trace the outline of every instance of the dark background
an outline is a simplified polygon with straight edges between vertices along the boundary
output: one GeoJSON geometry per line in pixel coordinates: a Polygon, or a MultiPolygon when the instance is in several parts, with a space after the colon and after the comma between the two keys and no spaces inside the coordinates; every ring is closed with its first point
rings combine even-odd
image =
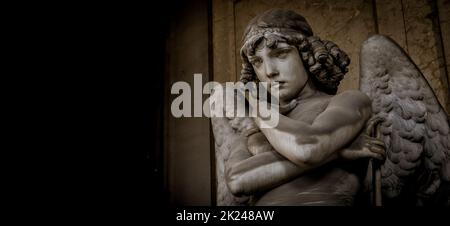
{"type": "MultiPolygon", "coordinates": [[[[177,8],[177,1],[164,1],[156,3],[109,3],[25,4],[9,8],[13,13],[9,20],[14,21],[14,53],[21,57],[19,72],[14,76],[21,90],[15,90],[15,103],[24,107],[19,116],[20,125],[16,124],[14,128],[27,136],[20,137],[16,151],[21,157],[15,168],[20,169],[14,177],[14,186],[19,195],[14,197],[27,202],[33,212],[46,212],[39,217],[59,215],[79,216],[88,214],[94,216],[104,213],[108,214],[129,212],[146,213],[153,207],[168,206],[168,196],[164,190],[162,149],[165,58],[165,46],[170,20],[177,8]]],[[[16,205],[23,207],[24,202],[16,201],[16,205]]]]}
{"type": "MultiPolygon", "coordinates": [[[[31,138],[27,139],[30,164],[24,175],[36,178],[20,188],[24,197],[40,200],[34,204],[39,208],[42,203],[51,205],[64,211],[66,207],[95,214],[99,211],[111,210],[115,212],[126,211],[146,212],[153,207],[161,208],[192,203],[187,196],[176,196],[184,191],[178,186],[171,195],[167,183],[167,164],[164,148],[167,111],[167,88],[170,83],[167,74],[167,59],[171,57],[166,45],[174,23],[196,12],[189,1],[170,0],[147,3],[102,3],[30,5],[18,7],[18,11],[29,16],[21,21],[19,16],[12,18],[21,22],[15,29],[25,31],[24,35],[17,35],[21,47],[31,52],[25,56],[31,60],[27,73],[32,75],[30,87],[35,88],[26,98],[36,103],[27,108],[37,113],[25,115],[30,118],[26,123],[31,129],[25,131],[31,138]]],[[[210,12],[211,1],[191,1],[198,3],[210,12]]],[[[202,195],[214,200],[214,194],[202,195]]]]}

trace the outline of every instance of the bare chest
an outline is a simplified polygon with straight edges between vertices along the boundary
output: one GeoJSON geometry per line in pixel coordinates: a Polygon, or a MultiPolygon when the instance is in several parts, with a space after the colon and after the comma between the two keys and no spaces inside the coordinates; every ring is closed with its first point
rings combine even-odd
{"type": "Polygon", "coordinates": [[[287,117],[311,124],[317,116],[325,110],[328,105],[331,98],[331,96],[323,96],[321,97],[317,97],[311,98],[304,100],[299,101],[298,105],[291,111],[286,115],[287,117]]]}

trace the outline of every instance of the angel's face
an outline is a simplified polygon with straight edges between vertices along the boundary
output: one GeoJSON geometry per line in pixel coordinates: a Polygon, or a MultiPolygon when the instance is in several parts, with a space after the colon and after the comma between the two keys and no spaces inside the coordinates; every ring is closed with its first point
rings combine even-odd
{"type": "Polygon", "coordinates": [[[303,63],[296,47],[283,43],[278,43],[275,48],[270,48],[266,46],[265,41],[262,41],[256,49],[254,56],[249,56],[249,60],[257,76],[260,81],[269,83],[278,82],[279,84],[279,100],[281,104],[289,103],[289,101],[296,97],[305,85],[308,80],[308,75],[304,68],[303,63]]]}

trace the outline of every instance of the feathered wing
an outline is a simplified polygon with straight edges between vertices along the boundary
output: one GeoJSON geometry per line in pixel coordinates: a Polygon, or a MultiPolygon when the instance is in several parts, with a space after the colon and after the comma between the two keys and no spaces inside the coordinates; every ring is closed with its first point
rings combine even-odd
{"type": "Polygon", "coordinates": [[[215,139],[216,172],[217,186],[217,206],[226,206],[247,205],[249,198],[247,197],[237,197],[232,194],[229,190],[226,183],[225,176],[225,163],[229,156],[230,152],[230,146],[236,142],[244,142],[244,139],[232,128],[231,128],[229,120],[226,118],[211,118],[212,126],[215,139]]]}
{"type": "Polygon", "coordinates": [[[390,38],[380,35],[375,35],[370,38],[362,45],[360,59],[360,90],[367,94],[372,100],[373,114],[386,120],[378,128],[382,139],[385,143],[387,148],[387,159],[381,167],[383,196],[389,200],[414,200],[417,205],[432,203],[438,194],[448,206],[449,199],[450,157],[449,121],[447,115],[438,101],[433,91],[418,68],[404,51],[390,38]]]}
{"type": "MultiPolygon", "coordinates": [[[[236,120],[226,117],[211,117],[212,128],[214,136],[215,142],[216,173],[217,187],[216,191],[217,195],[216,201],[218,206],[231,206],[248,205],[249,201],[249,197],[237,197],[232,194],[228,188],[225,177],[226,163],[230,155],[231,149],[232,146],[239,142],[244,142],[247,146],[247,138],[240,134],[233,124],[236,120]]],[[[210,96],[210,101],[214,101],[214,107],[223,107],[224,109],[220,109],[225,116],[225,108],[231,106],[225,106],[222,93],[216,93],[210,96]]]]}

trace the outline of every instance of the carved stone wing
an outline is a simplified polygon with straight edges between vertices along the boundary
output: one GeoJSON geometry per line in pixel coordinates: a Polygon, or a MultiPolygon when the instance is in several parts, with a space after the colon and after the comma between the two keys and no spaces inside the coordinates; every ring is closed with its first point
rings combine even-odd
{"type": "Polygon", "coordinates": [[[404,51],[394,41],[387,37],[379,35],[375,35],[368,39],[362,46],[360,60],[360,90],[367,94],[372,100],[373,114],[381,117],[385,120],[378,128],[382,139],[385,143],[387,148],[387,158],[381,168],[382,182],[383,202],[405,204],[404,200],[414,200],[412,204],[419,205],[434,204],[438,203],[449,205],[450,153],[449,121],[447,115],[438,101],[430,86],[418,68],[404,51]]]}
{"type": "MultiPolygon", "coordinates": [[[[217,197],[216,201],[218,206],[232,206],[247,205],[249,201],[249,197],[236,197],[228,189],[225,177],[226,163],[230,155],[231,147],[239,142],[244,142],[247,146],[247,138],[239,133],[235,125],[237,123],[235,119],[224,117],[211,117],[212,128],[213,130],[215,142],[215,153],[216,163],[217,197]]],[[[210,100],[215,100],[215,106],[219,106],[228,107],[223,103],[223,99],[221,95],[211,95],[210,100]],[[217,103],[222,102],[221,105],[217,103]]],[[[241,122],[239,126],[244,126],[241,122]]]]}

